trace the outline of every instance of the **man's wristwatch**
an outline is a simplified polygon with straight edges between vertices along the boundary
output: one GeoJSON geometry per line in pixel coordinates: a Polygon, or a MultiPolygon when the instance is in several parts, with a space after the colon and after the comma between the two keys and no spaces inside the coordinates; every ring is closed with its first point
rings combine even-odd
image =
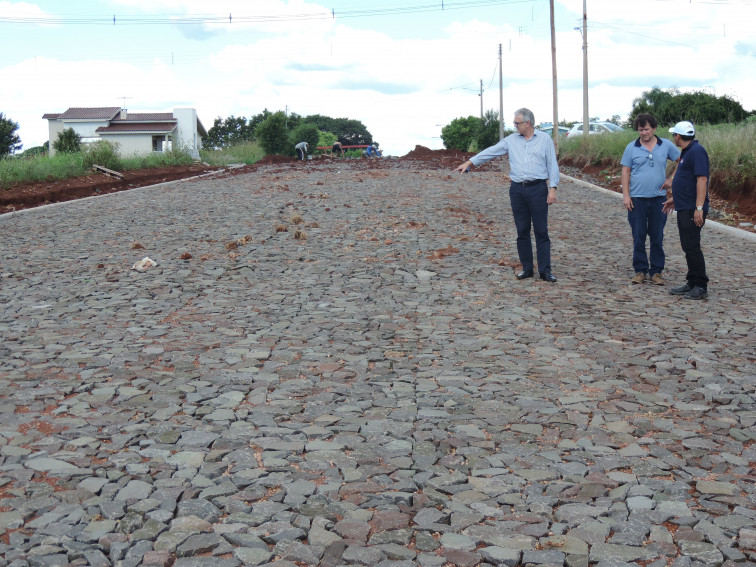
{"type": "Polygon", "coordinates": [[[696,211],[703,211],[703,207],[701,206],[696,206],[696,211]]]}

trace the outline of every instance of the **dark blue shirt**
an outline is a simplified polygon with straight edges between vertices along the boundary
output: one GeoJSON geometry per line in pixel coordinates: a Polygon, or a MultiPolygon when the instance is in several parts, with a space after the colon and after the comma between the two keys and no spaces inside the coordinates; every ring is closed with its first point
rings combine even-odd
{"type": "Polygon", "coordinates": [[[677,211],[696,209],[697,178],[701,176],[707,177],[707,192],[703,208],[707,212],[709,207],[708,189],[709,167],[709,158],[707,152],[696,140],[692,140],[687,147],[682,150],[678,167],[673,179],[672,190],[674,206],[677,211]]]}

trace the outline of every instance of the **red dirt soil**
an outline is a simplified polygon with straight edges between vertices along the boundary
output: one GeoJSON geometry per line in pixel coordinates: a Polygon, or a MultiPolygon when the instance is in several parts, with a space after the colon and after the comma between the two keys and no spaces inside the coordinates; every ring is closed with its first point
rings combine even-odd
{"type": "MultiPolygon", "coordinates": [[[[121,180],[97,173],[71,179],[23,183],[0,189],[0,214],[38,206],[116,192],[213,173],[217,176],[233,176],[253,171],[266,166],[277,166],[285,168],[310,167],[340,159],[322,155],[305,164],[292,157],[271,155],[250,166],[228,168],[198,164],[127,171],[123,173],[125,179],[121,180]]],[[[394,158],[349,160],[350,166],[356,169],[444,169],[450,172],[474,154],[450,149],[434,150],[418,145],[405,156],[394,158]]],[[[728,195],[726,200],[718,196],[717,191],[723,185],[721,176],[714,175],[711,180],[710,197],[712,207],[725,216],[711,214],[712,219],[737,226],[741,221],[756,225],[756,180],[747,180],[739,190],[728,195]]],[[[610,166],[596,166],[572,163],[568,160],[561,160],[560,164],[566,174],[580,178],[605,188],[618,192],[620,183],[619,171],[610,166]]],[[[484,171],[498,168],[490,162],[475,169],[484,171]]]]}

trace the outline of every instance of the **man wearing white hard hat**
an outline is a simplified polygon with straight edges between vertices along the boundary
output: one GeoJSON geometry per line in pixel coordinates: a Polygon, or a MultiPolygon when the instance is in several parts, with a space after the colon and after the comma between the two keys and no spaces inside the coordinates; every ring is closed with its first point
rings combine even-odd
{"type": "Polygon", "coordinates": [[[669,294],[682,296],[687,299],[698,300],[707,298],[708,292],[708,278],[706,274],[705,261],[701,246],[701,230],[705,222],[709,207],[708,189],[709,169],[709,158],[707,152],[695,139],[695,127],[691,122],[681,121],[669,130],[673,135],[674,142],[682,151],[672,182],[672,195],[664,204],[664,213],[677,210],[677,222],[681,246],[685,255],[688,271],[686,276],[687,282],[683,285],[672,289],[669,294]]]}

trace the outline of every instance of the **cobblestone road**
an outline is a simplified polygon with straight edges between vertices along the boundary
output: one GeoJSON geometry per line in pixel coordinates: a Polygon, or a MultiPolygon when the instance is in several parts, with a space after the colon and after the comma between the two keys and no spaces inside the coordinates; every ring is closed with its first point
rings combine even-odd
{"type": "Polygon", "coordinates": [[[364,170],[341,164],[261,168],[256,172],[123,193],[0,217],[0,564],[18,566],[90,565],[103,566],[367,565],[380,567],[525,565],[582,567],[756,565],[756,264],[756,243],[705,227],[704,247],[711,279],[709,301],[694,302],[667,295],[684,280],[685,266],[673,220],[666,226],[667,286],[631,285],[631,233],[619,198],[564,181],[550,216],[555,284],[513,278],[517,265],[514,228],[501,174],[491,171],[462,176],[388,161],[386,167],[364,170]],[[159,263],[142,274],[130,267],[146,255],[159,263]]]}

